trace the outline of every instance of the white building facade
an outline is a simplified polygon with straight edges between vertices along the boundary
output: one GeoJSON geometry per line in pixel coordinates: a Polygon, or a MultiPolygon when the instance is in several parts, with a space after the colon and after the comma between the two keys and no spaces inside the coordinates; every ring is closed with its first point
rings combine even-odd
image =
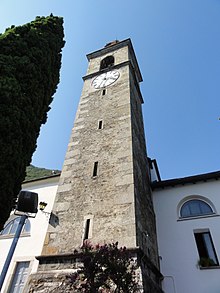
{"type": "Polygon", "coordinates": [[[165,293],[220,293],[220,268],[219,264],[220,258],[220,178],[220,171],[206,174],[178,179],[156,182],[152,184],[153,190],[153,198],[156,217],[158,242],[160,259],[160,269],[164,277],[163,284],[163,289],[165,293]]]}
{"type": "MultiPolygon", "coordinates": [[[[220,280],[219,276],[220,270],[220,228],[220,172],[216,172],[177,179],[161,181],[158,171],[156,175],[151,177],[158,180],[152,183],[154,208],[156,216],[158,244],[160,259],[160,269],[164,278],[162,282],[163,289],[165,293],[220,293],[220,280]]],[[[44,241],[48,226],[53,223],[49,221],[59,181],[59,175],[23,183],[23,190],[28,190],[38,193],[39,198],[39,202],[45,202],[47,205],[44,211],[39,210],[37,214],[36,218],[29,218],[19,240],[1,292],[14,293],[22,292],[29,275],[37,272],[38,262],[35,257],[41,254],[44,241]]],[[[0,236],[0,269],[1,271],[4,263],[12,241],[16,226],[16,217],[13,213],[5,225],[5,229],[0,236]]]]}
{"type": "MultiPolygon", "coordinates": [[[[25,224],[18,242],[2,288],[1,293],[15,293],[22,292],[28,277],[28,275],[37,271],[38,262],[34,257],[41,254],[42,249],[47,229],[51,215],[51,212],[57,189],[59,179],[59,175],[55,175],[50,177],[40,179],[27,182],[23,184],[22,189],[38,193],[39,203],[43,202],[47,204],[44,211],[39,210],[35,218],[28,218],[25,224]]],[[[1,272],[13,239],[14,234],[18,225],[20,216],[15,216],[13,212],[5,225],[4,229],[0,234],[0,272],[1,272]]]]}

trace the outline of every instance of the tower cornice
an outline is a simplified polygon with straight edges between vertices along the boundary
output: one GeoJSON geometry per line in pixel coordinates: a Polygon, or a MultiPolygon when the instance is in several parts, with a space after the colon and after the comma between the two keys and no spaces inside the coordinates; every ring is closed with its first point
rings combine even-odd
{"type": "MultiPolygon", "coordinates": [[[[120,68],[121,67],[129,65],[128,66],[130,67],[131,71],[133,74],[134,79],[134,83],[139,95],[141,102],[141,103],[145,103],[144,102],[140,89],[139,84],[136,77],[135,72],[135,70],[130,60],[123,62],[115,65],[110,68],[108,68],[101,70],[101,73],[107,72],[107,71],[120,68]]],[[[100,71],[97,71],[90,74],[83,76],[82,78],[84,81],[88,79],[92,78],[100,74],[100,71]]]]}

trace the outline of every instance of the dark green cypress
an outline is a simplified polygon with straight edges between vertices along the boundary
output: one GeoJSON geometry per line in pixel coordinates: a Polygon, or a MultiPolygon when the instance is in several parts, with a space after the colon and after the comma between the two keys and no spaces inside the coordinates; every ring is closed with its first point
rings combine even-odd
{"type": "Polygon", "coordinates": [[[22,26],[15,27],[13,26],[0,35],[0,231],[9,216],[14,204],[16,198],[21,188],[21,184],[25,177],[25,170],[31,161],[32,155],[36,148],[36,143],[39,133],[41,125],[46,122],[48,110],[59,81],[59,75],[61,64],[61,50],[64,45],[63,18],[51,15],[47,17],[38,17],[33,21],[22,26]]]}

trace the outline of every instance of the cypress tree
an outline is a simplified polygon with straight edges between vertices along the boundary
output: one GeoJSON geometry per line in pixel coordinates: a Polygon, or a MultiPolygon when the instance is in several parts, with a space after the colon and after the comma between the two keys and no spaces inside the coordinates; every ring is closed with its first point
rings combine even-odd
{"type": "Polygon", "coordinates": [[[38,17],[33,21],[21,26],[12,26],[0,35],[0,231],[9,216],[21,187],[21,184],[25,177],[25,170],[31,161],[32,155],[36,148],[36,143],[39,133],[41,125],[46,122],[48,109],[59,82],[59,75],[61,64],[61,51],[64,44],[63,19],[52,15],[45,17],[38,17]]]}

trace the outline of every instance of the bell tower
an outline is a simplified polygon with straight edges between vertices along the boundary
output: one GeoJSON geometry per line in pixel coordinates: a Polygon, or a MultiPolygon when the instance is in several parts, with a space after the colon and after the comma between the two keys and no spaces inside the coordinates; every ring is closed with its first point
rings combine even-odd
{"type": "Polygon", "coordinates": [[[151,195],[150,178],[146,149],[142,112],[142,106],[143,100],[139,85],[142,78],[130,38],[123,41],[115,41],[108,44],[103,48],[87,55],[88,61],[88,69],[86,74],[83,78],[84,84],[62,171],[53,211],[59,219],[59,224],[55,227],[50,226],[47,233],[42,254],[39,258],[40,263],[38,272],[70,268],[71,260],[70,254],[82,244],[84,240],[88,240],[95,244],[109,243],[118,241],[120,246],[124,246],[135,251],[141,268],[144,292],[162,292],[159,283],[161,276],[159,270],[155,218],[151,195]]]}

